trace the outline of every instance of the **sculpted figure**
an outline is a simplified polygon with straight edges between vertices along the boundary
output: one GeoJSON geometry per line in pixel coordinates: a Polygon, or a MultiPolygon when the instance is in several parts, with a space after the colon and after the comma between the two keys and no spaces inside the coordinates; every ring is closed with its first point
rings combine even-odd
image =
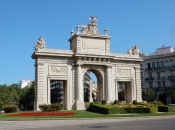
{"type": "Polygon", "coordinates": [[[129,48],[127,52],[127,54],[132,54],[132,50],[129,48]]]}
{"type": "Polygon", "coordinates": [[[37,41],[34,47],[35,50],[38,51],[38,49],[43,49],[45,47],[45,43],[44,38],[43,40],[41,36],[37,41]]]}
{"type": "Polygon", "coordinates": [[[84,33],[86,33],[88,29],[88,26],[84,25],[81,26],[82,28],[81,32],[84,33]]]}
{"type": "Polygon", "coordinates": [[[135,55],[139,55],[139,50],[137,46],[138,45],[136,45],[132,47],[132,54],[135,55]]]}
{"type": "Polygon", "coordinates": [[[82,31],[81,32],[85,34],[96,35],[100,35],[100,34],[97,29],[97,25],[96,20],[97,22],[97,17],[91,16],[89,19],[89,24],[87,26],[83,25],[80,27],[82,27],[82,31]]]}

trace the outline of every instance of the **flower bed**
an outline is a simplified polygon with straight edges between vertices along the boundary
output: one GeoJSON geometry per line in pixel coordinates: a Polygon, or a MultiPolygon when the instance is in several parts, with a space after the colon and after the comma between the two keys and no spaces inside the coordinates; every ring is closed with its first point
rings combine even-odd
{"type": "Polygon", "coordinates": [[[70,116],[76,114],[73,112],[20,112],[22,113],[13,114],[9,114],[6,116],[70,116]]]}

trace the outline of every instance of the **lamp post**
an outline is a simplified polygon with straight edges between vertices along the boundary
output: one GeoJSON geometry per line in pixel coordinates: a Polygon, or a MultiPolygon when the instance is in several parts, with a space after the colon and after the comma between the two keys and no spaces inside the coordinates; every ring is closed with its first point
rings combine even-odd
{"type": "Polygon", "coordinates": [[[77,33],[79,33],[80,26],[78,25],[80,24],[77,24],[76,29],[77,29],[77,33]]]}
{"type": "Polygon", "coordinates": [[[73,28],[70,33],[71,33],[71,36],[75,35],[74,34],[73,28]]]}
{"type": "Polygon", "coordinates": [[[106,37],[108,34],[108,30],[106,26],[104,30],[106,37]]]}

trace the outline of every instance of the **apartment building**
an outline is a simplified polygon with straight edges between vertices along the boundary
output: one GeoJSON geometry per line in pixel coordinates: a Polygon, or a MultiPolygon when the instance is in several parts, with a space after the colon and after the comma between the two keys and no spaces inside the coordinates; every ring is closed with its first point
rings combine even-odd
{"type": "Polygon", "coordinates": [[[175,52],[173,48],[171,47],[162,46],[161,48],[157,48],[154,54],[149,55],[147,56],[143,54],[140,54],[140,56],[145,60],[140,64],[141,68],[141,83],[142,89],[146,88],[150,88],[154,90],[155,90],[156,94],[155,100],[159,100],[167,104],[171,103],[171,99],[163,96],[163,91],[164,93],[165,88],[175,88],[175,52]]]}

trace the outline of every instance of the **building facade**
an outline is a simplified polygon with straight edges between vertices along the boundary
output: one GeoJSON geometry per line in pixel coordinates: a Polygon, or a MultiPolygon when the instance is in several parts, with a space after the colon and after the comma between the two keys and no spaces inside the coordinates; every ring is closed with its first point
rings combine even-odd
{"type": "MultiPolygon", "coordinates": [[[[108,36],[108,30],[109,29],[105,28],[105,34],[101,35],[98,31],[97,24],[97,18],[91,16],[89,20],[89,24],[86,26],[81,26],[81,32],[79,24],[76,26],[77,32],[75,34],[73,30],[71,32],[71,36],[69,40],[70,44],[70,50],[62,50],[45,48],[45,41],[41,38],[38,39],[35,46],[35,51],[32,56],[33,59],[35,59],[35,79],[36,83],[35,92],[35,110],[39,110],[38,106],[43,103],[47,104],[52,103],[56,103],[61,91],[63,100],[58,100],[62,102],[63,109],[72,110],[72,109],[81,110],[85,109],[83,86],[83,78],[84,74],[88,71],[92,72],[96,75],[97,79],[97,101],[102,102],[100,101],[105,100],[109,103],[118,100],[118,83],[122,81],[125,85],[126,99],[128,102],[132,102],[133,100],[142,101],[141,89],[140,70],[140,63],[142,60],[138,54],[138,50],[137,46],[133,47],[132,50],[128,50],[128,54],[115,54],[110,52],[110,36],[108,36]],[[55,88],[56,83],[61,85],[57,87],[63,91],[55,90],[55,96],[52,92],[52,89],[55,88]]],[[[93,101],[92,94],[92,87],[90,87],[90,94],[89,101],[93,101]]]]}
{"type": "Polygon", "coordinates": [[[175,88],[175,53],[173,48],[171,47],[167,47],[163,46],[160,48],[156,49],[155,53],[151,55],[147,56],[143,55],[145,54],[141,54],[139,55],[143,58],[143,62],[141,62],[141,83],[142,89],[146,88],[150,88],[154,90],[155,90],[156,94],[155,100],[159,100],[167,104],[171,103],[171,101],[170,99],[163,96],[163,95],[165,88],[175,88]]]}
{"type": "Polygon", "coordinates": [[[27,80],[20,80],[19,83],[19,87],[22,89],[26,87],[29,87],[32,83],[33,82],[29,79],[25,79],[27,80]]]}

